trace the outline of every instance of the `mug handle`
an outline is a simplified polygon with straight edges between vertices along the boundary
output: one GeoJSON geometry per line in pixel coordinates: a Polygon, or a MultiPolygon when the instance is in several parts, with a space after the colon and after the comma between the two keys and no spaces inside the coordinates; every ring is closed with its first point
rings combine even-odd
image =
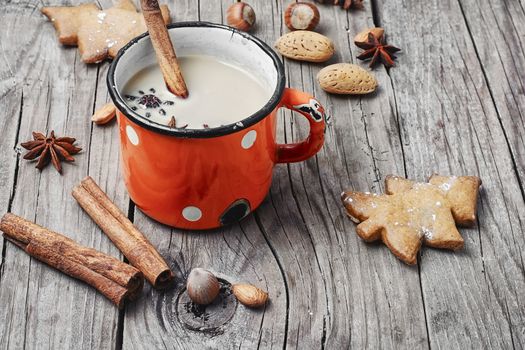
{"type": "Polygon", "coordinates": [[[323,106],[312,96],[304,92],[286,87],[279,108],[283,107],[299,113],[308,119],[310,128],[309,135],[306,139],[299,143],[287,144],[277,144],[276,163],[287,163],[303,161],[313,156],[320,150],[324,143],[325,125],[325,112],[323,106]]]}

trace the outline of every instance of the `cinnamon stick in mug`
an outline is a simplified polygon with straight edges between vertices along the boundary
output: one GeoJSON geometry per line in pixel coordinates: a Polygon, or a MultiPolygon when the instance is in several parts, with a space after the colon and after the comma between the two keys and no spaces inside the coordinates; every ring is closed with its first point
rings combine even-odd
{"type": "Polygon", "coordinates": [[[143,285],[143,276],[139,270],[113,257],[93,249],[81,245],[69,238],[40,226],[14,214],[6,213],[0,223],[0,228],[4,233],[4,237],[33,257],[67,274],[72,277],[83,281],[95,288],[114,303],[121,309],[127,300],[132,300],[139,295],[143,285]]]}
{"type": "Polygon", "coordinates": [[[159,66],[169,91],[178,96],[184,98],[188,97],[188,92],[175,52],[174,48],[167,29],[157,0],[141,0],[141,5],[144,18],[157,58],[159,66]]]}
{"type": "Polygon", "coordinates": [[[133,266],[140,270],[148,281],[156,288],[165,288],[170,284],[174,276],[164,259],[147,239],[131,222],[109,198],[95,182],[92,178],[88,176],[77,186],[72,191],[73,196],[81,206],[120,250],[133,266]]]}

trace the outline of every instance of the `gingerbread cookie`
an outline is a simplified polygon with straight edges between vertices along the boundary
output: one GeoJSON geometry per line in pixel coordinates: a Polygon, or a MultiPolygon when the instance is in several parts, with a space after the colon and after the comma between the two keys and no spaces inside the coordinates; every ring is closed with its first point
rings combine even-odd
{"type": "MultiPolygon", "coordinates": [[[[59,41],[65,45],[78,45],[82,61],[89,63],[97,63],[109,57],[114,58],[119,50],[133,38],[147,31],[143,16],[138,12],[130,0],[120,0],[118,4],[106,10],[100,10],[96,4],[92,3],[68,7],[45,7],[40,11],[52,21],[58,34],[59,41]]],[[[166,24],[170,23],[169,8],[162,4],[161,9],[164,20],[166,24]]]]}
{"type": "Polygon", "coordinates": [[[481,180],[473,176],[449,177],[433,175],[427,183],[419,183],[396,176],[389,176],[385,179],[386,193],[382,195],[350,191],[342,193],[342,199],[348,214],[357,224],[357,234],[363,239],[369,242],[381,239],[398,258],[408,264],[415,264],[417,260],[417,254],[422,243],[432,247],[456,250],[462,248],[464,242],[455,225],[472,226],[476,220],[477,195],[481,180]]]}

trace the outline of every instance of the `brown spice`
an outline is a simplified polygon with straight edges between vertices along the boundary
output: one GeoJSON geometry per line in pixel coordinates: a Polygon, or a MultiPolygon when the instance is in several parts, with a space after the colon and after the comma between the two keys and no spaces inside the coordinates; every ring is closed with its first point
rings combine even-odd
{"type": "Polygon", "coordinates": [[[76,154],[82,150],[72,144],[77,140],[75,138],[67,137],[55,137],[54,131],[51,131],[48,137],[39,132],[32,132],[33,140],[21,143],[22,147],[29,151],[22,157],[27,160],[32,160],[39,157],[36,167],[40,171],[51,161],[53,165],[60,174],[62,174],[62,170],[61,161],[74,162],[73,154],[76,154]]]}
{"type": "Polygon", "coordinates": [[[4,233],[5,238],[37,259],[75,278],[83,281],[92,286],[121,308],[127,300],[132,300],[140,294],[143,286],[143,276],[139,270],[111,256],[105,254],[94,249],[82,246],[71,239],[58,233],[49,230],[13,214],[7,213],[3,217],[0,223],[0,228],[4,233]]]}
{"type": "Polygon", "coordinates": [[[157,0],[141,0],[141,5],[143,14],[153,47],[156,53],[157,59],[165,81],[169,91],[178,96],[184,98],[188,97],[188,91],[175,52],[174,48],[162,16],[161,10],[157,0]]]}
{"type": "Polygon", "coordinates": [[[98,186],[92,178],[88,176],[77,186],[73,189],[72,194],[79,204],[98,225],[119,249],[130,262],[134,266],[140,270],[148,281],[156,288],[164,288],[170,285],[174,276],[164,259],[147,239],[131,222],[98,186]]]}
{"type": "Polygon", "coordinates": [[[356,57],[361,60],[365,60],[371,58],[369,66],[370,67],[374,66],[380,60],[386,67],[390,67],[394,66],[395,53],[401,50],[400,49],[391,45],[387,45],[385,42],[384,36],[380,38],[376,37],[371,31],[368,35],[368,40],[365,42],[356,42],[355,44],[360,48],[366,50],[356,57]]]}

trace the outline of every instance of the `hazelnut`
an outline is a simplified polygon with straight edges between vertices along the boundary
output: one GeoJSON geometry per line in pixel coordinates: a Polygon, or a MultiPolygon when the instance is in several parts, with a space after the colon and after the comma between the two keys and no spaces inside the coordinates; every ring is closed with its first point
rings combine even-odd
{"type": "Polygon", "coordinates": [[[234,295],[240,303],[248,307],[254,308],[258,308],[264,306],[268,299],[268,293],[252,285],[248,284],[233,284],[232,287],[232,291],[234,295]]]}
{"type": "Polygon", "coordinates": [[[236,2],[230,6],[227,10],[227,21],[228,25],[242,31],[249,31],[255,23],[256,19],[255,13],[252,7],[246,3],[242,2],[236,2]]]}
{"type": "Polygon", "coordinates": [[[354,38],[354,43],[367,42],[368,40],[368,34],[371,33],[379,40],[383,36],[384,32],[384,29],[379,27],[373,27],[364,30],[357,34],[354,38]]]}
{"type": "Polygon", "coordinates": [[[291,30],[312,30],[316,27],[319,22],[320,16],[319,12],[317,8],[314,4],[303,2],[294,2],[289,5],[286,10],[284,15],[285,21],[286,26],[291,30]]]}
{"type": "Polygon", "coordinates": [[[200,268],[194,268],[190,273],[187,279],[187,291],[188,295],[192,301],[198,304],[203,305],[207,305],[213,302],[218,295],[220,290],[220,285],[215,275],[208,271],[204,269],[200,268]]]}

